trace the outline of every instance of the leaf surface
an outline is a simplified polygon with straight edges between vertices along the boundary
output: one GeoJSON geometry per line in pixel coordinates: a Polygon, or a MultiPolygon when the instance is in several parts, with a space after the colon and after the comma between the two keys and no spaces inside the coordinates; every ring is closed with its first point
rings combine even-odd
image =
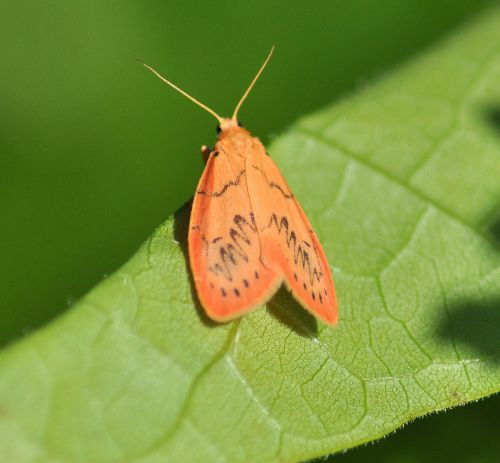
{"type": "Polygon", "coordinates": [[[335,329],[319,325],[283,290],[265,307],[231,324],[215,325],[204,318],[194,294],[186,259],[187,208],[161,226],[128,263],[92,291],[64,316],[3,351],[0,357],[0,453],[8,462],[195,462],[298,461],[345,449],[384,435],[416,417],[492,394],[500,389],[500,77],[500,10],[494,10],[418,59],[353,96],[300,121],[269,148],[309,216],[328,254],[339,295],[339,324],[335,329]]]}

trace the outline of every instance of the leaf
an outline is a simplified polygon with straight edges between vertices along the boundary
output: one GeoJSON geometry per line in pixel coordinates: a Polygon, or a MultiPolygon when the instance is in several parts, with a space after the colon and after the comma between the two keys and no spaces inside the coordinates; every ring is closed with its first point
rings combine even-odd
{"type": "Polygon", "coordinates": [[[345,449],[384,435],[416,417],[492,394],[500,389],[500,213],[500,87],[500,13],[498,8],[425,56],[343,102],[304,119],[273,144],[271,151],[315,226],[332,264],[340,302],[340,322],[336,329],[320,326],[282,290],[267,306],[229,325],[208,323],[195,299],[186,260],[187,208],[161,226],[128,263],[92,291],[66,315],[4,351],[0,357],[0,454],[9,462],[32,462],[297,461],[345,449]]]}

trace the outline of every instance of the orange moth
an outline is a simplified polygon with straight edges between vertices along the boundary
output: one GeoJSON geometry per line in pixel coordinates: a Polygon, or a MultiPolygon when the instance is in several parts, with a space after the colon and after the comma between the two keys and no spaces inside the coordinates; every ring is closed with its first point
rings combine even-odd
{"type": "Polygon", "coordinates": [[[197,293],[202,306],[211,319],[222,322],[237,318],[269,300],[284,282],[295,298],[303,307],[327,324],[334,325],[337,320],[337,302],[331,274],[324,251],[303,210],[293,195],[277,167],[258,138],[254,137],[238,122],[237,115],[243,103],[271,57],[273,48],[237,105],[231,118],[224,118],[179,88],[145,63],[141,63],[163,81],[218,119],[217,140],[212,150],[202,147],[206,165],[195,192],[190,219],[188,242],[190,264],[197,293]]]}

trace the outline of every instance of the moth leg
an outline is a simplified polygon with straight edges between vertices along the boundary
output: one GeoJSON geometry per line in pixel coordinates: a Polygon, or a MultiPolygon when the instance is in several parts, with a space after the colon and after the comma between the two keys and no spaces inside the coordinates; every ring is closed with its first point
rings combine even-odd
{"type": "Polygon", "coordinates": [[[202,145],[201,150],[203,161],[206,163],[212,150],[207,146],[206,145],[202,145]]]}

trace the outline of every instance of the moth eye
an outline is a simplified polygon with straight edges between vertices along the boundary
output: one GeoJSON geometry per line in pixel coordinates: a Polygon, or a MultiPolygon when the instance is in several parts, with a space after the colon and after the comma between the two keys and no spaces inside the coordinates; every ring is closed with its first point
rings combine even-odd
{"type": "Polygon", "coordinates": [[[238,126],[240,127],[244,127],[242,123],[238,120],[237,123],[238,126]]]}
{"type": "Polygon", "coordinates": [[[221,124],[217,125],[216,130],[217,134],[221,134],[220,133],[222,130],[220,126],[220,125],[221,124]]]}

